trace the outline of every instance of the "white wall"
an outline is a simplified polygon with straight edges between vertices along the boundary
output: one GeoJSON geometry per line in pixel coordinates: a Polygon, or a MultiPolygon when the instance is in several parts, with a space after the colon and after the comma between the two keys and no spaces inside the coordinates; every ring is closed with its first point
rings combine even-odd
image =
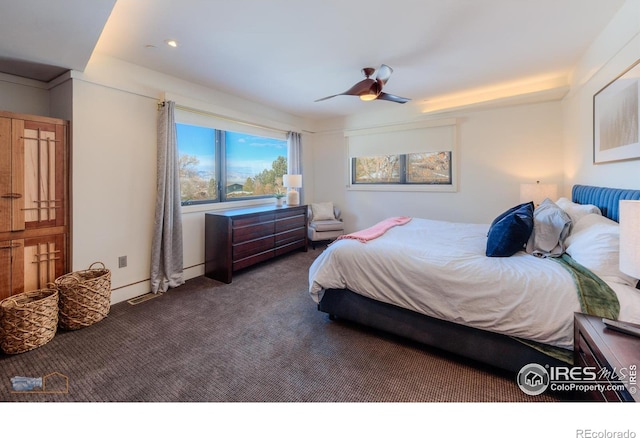
{"type": "Polygon", "coordinates": [[[49,111],[49,93],[47,84],[37,81],[0,73],[0,110],[18,113],[46,116],[50,116],[49,111]]]}
{"type": "Polygon", "coordinates": [[[593,165],[593,96],[605,86],[633,64],[640,59],[640,0],[628,0],[598,38],[593,43],[582,58],[572,77],[571,91],[563,102],[565,165],[565,187],[571,187],[573,183],[624,188],[640,189],[640,160],[593,165]]]}
{"type": "Polygon", "coordinates": [[[152,226],[154,222],[156,159],[156,119],[157,103],[154,99],[77,80],[73,86],[74,102],[73,107],[72,202],[72,271],[86,269],[95,261],[103,262],[112,272],[112,285],[114,301],[146,293],[150,290],[146,282],[149,278],[152,226]],[[128,267],[118,269],[118,257],[127,255],[128,267]],[[129,291],[120,289],[129,285],[129,291]]]}
{"type": "MultiPolygon", "coordinates": [[[[404,215],[434,219],[466,222],[487,223],[504,210],[519,202],[519,184],[539,181],[547,183],[556,183],[562,192],[563,174],[561,105],[558,101],[479,110],[450,112],[440,117],[457,118],[457,154],[454,158],[454,165],[458,165],[459,177],[458,191],[453,193],[441,192],[377,192],[348,190],[346,186],[348,181],[346,141],[341,131],[336,130],[317,135],[314,140],[314,201],[333,201],[343,209],[347,232],[362,228],[393,215],[404,215]]],[[[380,122],[375,114],[348,121],[344,128],[372,126],[380,122]],[[371,125],[367,125],[368,120],[374,121],[371,125]]]]}

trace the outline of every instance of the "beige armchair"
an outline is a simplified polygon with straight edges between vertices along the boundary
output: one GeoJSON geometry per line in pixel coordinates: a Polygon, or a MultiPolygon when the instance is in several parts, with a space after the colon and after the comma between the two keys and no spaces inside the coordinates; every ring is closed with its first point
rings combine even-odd
{"type": "Polygon", "coordinates": [[[308,238],[314,250],[317,242],[327,241],[331,241],[344,234],[344,224],[341,218],[341,210],[330,202],[324,202],[322,203],[313,203],[308,206],[308,238]]]}

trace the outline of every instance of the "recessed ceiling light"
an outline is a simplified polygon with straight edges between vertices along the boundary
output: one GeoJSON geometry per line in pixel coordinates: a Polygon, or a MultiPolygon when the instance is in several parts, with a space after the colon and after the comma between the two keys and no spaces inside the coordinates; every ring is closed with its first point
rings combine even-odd
{"type": "Polygon", "coordinates": [[[178,42],[175,40],[170,39],[165,41],[167,45],[168,45],[174,48],[178,47],[178,42]]]}

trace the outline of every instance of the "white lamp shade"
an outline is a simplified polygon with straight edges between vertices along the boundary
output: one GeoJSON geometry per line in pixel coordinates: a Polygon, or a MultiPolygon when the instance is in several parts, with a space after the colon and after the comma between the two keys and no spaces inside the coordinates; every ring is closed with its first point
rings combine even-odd
{"type": "Polygon", "coordinates": [[[287,205],[299,205],[300,201],[299,202],[300,197],[298,192],[294,189],[302,187],[302,175],[296,174],[284,174],[283,177],[283,186],[284,186],[290,189],[287,193],[287,205]]]}
{"type": "Polygon", "coordinates": [[[302,175],[294,174],[287,174],[283,175],[283,186],[289,188],[298,188],[302,187],[302,175]]]}
{"type": "Polygon", "coordinates": [[[620,271],[637,279],[640,279],[640,200],[621,200],[619,205],[620,235],[620,252],[619,263],[620,271]]]}
{"type": "Polygon", "coordinates": [[[535,206],[539,206],[545,198],[548,198],[555,202],[557,198],[557,184],[548,184],[533,183],[529,184],[520,184],[520,202],[523,203],[532,201],[535,206]]]}

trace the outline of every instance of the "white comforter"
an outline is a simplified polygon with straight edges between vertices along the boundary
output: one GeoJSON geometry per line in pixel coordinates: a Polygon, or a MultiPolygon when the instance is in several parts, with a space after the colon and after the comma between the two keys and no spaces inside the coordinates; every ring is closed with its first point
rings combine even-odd
{"type": "Polygon", "coordinates": [[[413,218],[408,224],[392,228],[383,236],[365,243],[350,239],[339,240],[330,245],[313,263],[309,272],[310,294],[317,303],[321,300],[324,289],[349,289],[362,295],[438,318],[474,327],[569,349],[573,349],[573,313],[581,311],[572,277],[562,265],[550,259],[543,259],[521,252],[509,258],[490,258],[485,256],[488,225],[454,223],[413,218]]]}

